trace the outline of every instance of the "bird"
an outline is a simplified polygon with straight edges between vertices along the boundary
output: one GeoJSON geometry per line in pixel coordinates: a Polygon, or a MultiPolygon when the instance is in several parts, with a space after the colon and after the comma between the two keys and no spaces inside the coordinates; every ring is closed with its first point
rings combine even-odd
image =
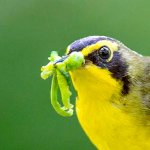
{"type": "Polygon", "coordinates": [[[73,52],[80,52],[84,55],[85,62],[82,66],[75,70],[69,71],[72,81],[73,85],[77,93],[76,102],[76,114],[81,126],[91,141],[97,149],[104,150],[150,150],[150,56],[143,56],[134,51],[130,49],[121,42],[113,38],[105,36],[89,36],[77,40],[70,44],[67,48],[66,54],[69,56],[73,52]]]}

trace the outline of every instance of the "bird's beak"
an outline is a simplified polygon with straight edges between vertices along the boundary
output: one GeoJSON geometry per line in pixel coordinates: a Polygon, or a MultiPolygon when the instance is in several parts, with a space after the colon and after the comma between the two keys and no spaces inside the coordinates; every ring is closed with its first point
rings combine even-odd
{"type": "Polygon", "coordinates": [[[65,55],[67,56],[63,56],[59,59],[55,61],[54,65],[56,65],[56,64],[64,62],[69,56],[70,55],[65,55]]]}

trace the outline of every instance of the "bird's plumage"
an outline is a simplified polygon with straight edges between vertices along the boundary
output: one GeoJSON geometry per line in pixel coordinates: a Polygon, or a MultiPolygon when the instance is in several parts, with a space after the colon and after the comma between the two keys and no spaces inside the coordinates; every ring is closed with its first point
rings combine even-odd
{"type": "Polygon", "coordinates": [[[76,108],[78,117],[82,127],[96,147],[102,150],[122,150],[126,149],[131,150],[150,150],[150,57],[145,57],[129,49],[125,45],[118,41],[114,39],[103,36],[91,36],[76,41],[70,45],[67,49],[67,55],[74,51],[81,51],[84,55],[87,62],[84,66],[78,69],[71,72],[71,76],[73,81],[73,84],[78,94],[77,103],[76,108]],[[109,59],[104,59],[100,57],[100,51],[102,47],[107,47],[110,51],[110,55],[109,59]]]}

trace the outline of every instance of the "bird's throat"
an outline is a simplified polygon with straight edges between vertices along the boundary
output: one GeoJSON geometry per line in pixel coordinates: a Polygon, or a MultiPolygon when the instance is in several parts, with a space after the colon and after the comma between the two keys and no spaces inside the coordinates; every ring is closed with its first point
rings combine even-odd
{"type": "Polygon", "coordinates": [[[97,147],[100,147],[99,143],[103,143],[103,147],[107,148],[107,144],[105,142],[106,135],[105,131],[112,127],[113,126],[109,123],[111,122],[115,123],[114,122],[117,116],[120,112],[120,109],[119,109],[112,103],[113,97],[118,97],[121,90],[121,86],[119,82],[112,78],[110,73],[108,70],[99,68],[91,64],[91,65],[86,66],[83,68],[79,68],[79,69],[72,72],[71,73],[73,84],[77,92],[78,96],[77,95],[76,107],[77,115],[81,125],[91,140],[97,147]]]}
{"type": "MultiPolygon", "coordinates": [[[[93,143],[98,149],[111,150],[118,150],[122,149],[122,150],[126,149],[131,150],[135,149],[137,150],[141,150],[141,145],[143,146],[144,141],[142,137],[147,138],[146,131],[141,127],[136,125],[136,122],[133,121],[132,117],[123,111],[121,103],[119,103],[121,95],[121,91],[122,87],[120,83],[112,77],[110,72],[108,70],[99,68],[93,65],[88,65],[83,68],[80,68],[70,73],[72,78],[73,84],[78,94],[76,102],[76,110],[79,121],[82,127],[90,139],[93,143]],[[132,140],[132,144],[128,145],[132,140]],[[136,134],[139,132],[141,134],[136,134]],[[138,140],[138,145],[136,144],[138,140]]],[[[147,148],[150,145],[147,143],[144,148],[147,150],[147,148]]]]}

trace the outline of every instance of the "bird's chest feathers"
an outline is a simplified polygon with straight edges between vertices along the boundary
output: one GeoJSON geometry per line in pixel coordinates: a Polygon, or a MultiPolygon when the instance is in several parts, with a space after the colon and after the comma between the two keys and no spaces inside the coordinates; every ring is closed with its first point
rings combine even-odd
{"type": "Polygon", "coordinates": [[[119,94],[121,90],[121,86],[116,80],[112,78],[109,72],[109,71],[101,69],[93,66],[87,66],[87,68],[83,68],[76,70],[73,72],[71,72],[71,76],[73,81],[73,84],[78,94],[78,95],[76,103],[76,109],[78,118],[82,126],[86,133],[94,144],[98,147],[103,147],[103,149],[107,150],[109,146],[109,142],[111,147],[118,145],[116,140],[120,138],[120,146],[124,140],[129,140],[127,139],[126,139],[132,131],[134,127],[131,124],[129,116],[122,112],[120,108],[117,107],[120,105],[114,105],[116,104],[112,102],[118,98],[119,100],[119,94]],[[125,130],[128,125],[128,131],[125,130]],[[122,131],[124,131],[123,135],[122,131]]]}

